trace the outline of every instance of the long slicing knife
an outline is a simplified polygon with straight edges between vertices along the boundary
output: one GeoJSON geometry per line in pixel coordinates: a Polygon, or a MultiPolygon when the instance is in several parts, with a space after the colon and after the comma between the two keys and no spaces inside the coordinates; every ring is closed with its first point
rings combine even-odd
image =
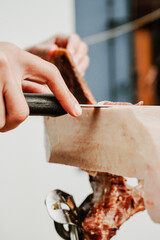
{"type": "MultiPolygon", "coordinates": [[[[67,113],[60,104],[56,98],[53,94],[41,94],[29,93],[25,93],[24,95],[30,110],[30,115],[39,116],[48,116],[57,117],[62,115],[67,114],[67,113]]],[[[111,105],[95,105],[85,104],[81,104],[79,105],[83,108],[108,108],[113,106],[111,105]]]]}

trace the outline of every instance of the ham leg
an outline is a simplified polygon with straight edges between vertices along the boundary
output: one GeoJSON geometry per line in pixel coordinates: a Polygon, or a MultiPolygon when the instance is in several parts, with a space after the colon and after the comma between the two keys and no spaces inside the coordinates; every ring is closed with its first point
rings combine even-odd
{"type": "MultiPolygon", "coordinates": [[[[160,147],[160,107],[148,107],[138,108],[129,106],[122,108],[98,109],[83,109],[83,115],[78,119],[74,119],[68,115],[57,119],[51,118],[46,118],[45,121],[48,144],[49,161],[52,162],[76,166],[89,170],[106,172],[131,177],[136,177],[144,180],[145,204],[153,221],[160,222],[160,206],[159,202],[160,194],[160,147]]],[[[52,56],[46,58],[43,50],[37,47],[36,51],[30,50],[34,53],[57,65],[68,87],[81,103],[90,103],[95,104],[96,102],[93,96],[82,77],[78,73],[71,57],[65,49],[57,49],[52,56]]]]}
{"type": "Polygon", "coordinates": [[[50,144],[50,156],[49,161],[52,162],[76,166],[89,171],[107,172],[118,175],[129,177],[135,177],[139,179],[144,179],[145,203],[150,215],[155,222],[160,222],[160,205],[158,199],[160,199],[160,124],[160,107],[144,106],[116,106],[105,109],[83,109],[83,113],[81,117],[76,119],[68,115],[57,118],[50,118],[45,121],[46,126],[46,130],[50,144]]]}

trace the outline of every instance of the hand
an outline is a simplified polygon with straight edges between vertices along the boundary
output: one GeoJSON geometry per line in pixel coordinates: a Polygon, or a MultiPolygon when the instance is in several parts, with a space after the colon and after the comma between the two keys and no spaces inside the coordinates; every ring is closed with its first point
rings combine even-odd
{"type": "Polygon", "coordinates": [[[89,58],[87,54],[88,50],[88,49],[87,45],[83,42],[77,34],[74,34],[70,36],[63,36],[59,35],[37,45],[27,50],[30,52],[39,56],[48,61],[52,55],[55,49],[59,48],[64,48],[68,50],[72,56],[73,60],[74,61],[77,68],[77,69],[82,76],[84,76],[86,70],[89,64],[89,58]]]}
{"type": "Polygon", "coordinates": [[[48,92],[48,87],[55,95],[65,110],[73,116],[79,116],[81,113],[81,109],[77,101],[74,97],[70,92],[65,84],[63,79],[57,68],[52,64],[40,58],[25,51],[10,43],[0,43],[0,132],[5,132],[15,128],[28,117],[29,113],[29,109],[24,97],[22,89],[29,85],[27,83],[31,82],[30,88],[30,92],[48,92]]]}

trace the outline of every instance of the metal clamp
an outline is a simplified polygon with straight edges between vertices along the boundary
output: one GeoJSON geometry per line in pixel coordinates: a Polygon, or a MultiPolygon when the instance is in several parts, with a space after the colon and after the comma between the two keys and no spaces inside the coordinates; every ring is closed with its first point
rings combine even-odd
{"type": "Polygon", "coordinates": [[[47,209],[49,215],[54,222],[54,225],[57,232],[63,239],[68,240],[85,240],[83,228],[82,227],[82,223],[91,206],[90,202],[91,202],[92,195],[89,195],[85,200],[80,206],[79,209],[76,205],[73,196],[60,190],[54,190],[47,194],[47,196],[45,202],[47,209]]]}

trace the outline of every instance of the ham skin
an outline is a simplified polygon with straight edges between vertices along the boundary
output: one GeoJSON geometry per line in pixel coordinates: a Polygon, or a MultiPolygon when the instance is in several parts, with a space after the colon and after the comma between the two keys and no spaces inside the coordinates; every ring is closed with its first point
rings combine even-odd
{"type": "Polygon", "coordinates": [[[86,109],[84,107],[82,116],[78,118],[74,118],[68,115],[57,118],[49,118],[45,120],[46,132],[48,136],[49,144],[49,161],[51,162],[76,166],[89,171],[110,172],[108,173],[129,177],[135,177],[139,179],[144,179],[144,183],[145,205],[150,215],[155,222],[160,222],[160,205],[158,200],[160,197],[160,175],[159,177],[160,168],[160,107],[153,106],[121,106],[123,107],[116,106],[111,108],[101,109],[96,109],[92,108],[86,109]]]}
{"type": "MultiPolygon", "coordinates": [[[[46,118],[45,121],[46,132],[48,141],[48,151],[49,161],[57,163],[75,166],[91,171],[110,172],[108,173],[129,177],[134,177],[144,180],[144,187],[145,205],[153,221],[160,223],[160,206],[159,202],[160,194],[160,146],[160,106],[151,106],[137,107],[128,105],[123,107],[117,107],[105,109],[83,109],[82,117],[74,118],[68,115],[57,118],[46,118]]],[[[58,54],[58,50],[50,57],[50,61],[56,64],[59,69],[63,73],[61,66],[56,59],[65,54],[70,64],[66,65],[65,71],[68,72],[71,67],[72,70],[72,78],[69,73],[64,75],[66,83],[73,94],[78,98],[80,103],[88,103],[95,104],[96,102],[91,92],[87,86],[84,80],[77,71],[71,56],[65,49],[61,49],[58,54]],[[76,87],[81,86],[82,91],[79,91],[79,96],[76,96],[76,90],[72,86],[72,79],[78,83],[73,86],[76,87]],[[85,93],[86,99],[83,96],[85,93]]]]}
{"type": "MultiPolygon", "coordinates": [[[[160,194],[160,189],[159,185],[160,181],[160,151],[159,147],[160,143],[160,107],[136,107],[132,106],[118,107],[104,109],[83,109],[83,115],[79,118],[74,118],[68,115],[57,118],[45,118],[46,135],[49,161],[51,162],[70,165],[79,167],[88,171],[92,171],[107,172],[98,175],[100,179],[114,179],[115,174],[130,177],[135,177],[139,179],[144,179],[144,185],[145,205],[152,219],[157,222],[160,222],[160,206],[159,202],[160,194]]],[[[43,47],[32,47],[29,51],[55,64],[60,71],[68,87],[80,103],[97,104],[85,81],[77,71],[71,56],[65,49],[58,49],[51,55],[47,55],[43,47]]],[[[115,230],[110,230],[110,238],[115,234],[115,230]]],[[[119,182],[125,182],[124,178],[120,176],[119,182]]],[[[101,190],[106,188],[101,182],[101,190]]],[[[143,203],[138,206],[144,208],[143,203]]],[[[139,196],[142,200],[142,192],[139,196]]],[[[136,189],[137,195],[140,190],[136,189]]],[[[108,196],[113,196],[110,192],[108,196]]],[[[104,194],[103,200],[107,196],[104,194]]],[[[95,196],[96,192],[93,186],[95,196]]],[[[112,221],[114,216],[112,213],[112,221]]],[[[107,105],[111,103],[106,102],[107,105]]]]}

